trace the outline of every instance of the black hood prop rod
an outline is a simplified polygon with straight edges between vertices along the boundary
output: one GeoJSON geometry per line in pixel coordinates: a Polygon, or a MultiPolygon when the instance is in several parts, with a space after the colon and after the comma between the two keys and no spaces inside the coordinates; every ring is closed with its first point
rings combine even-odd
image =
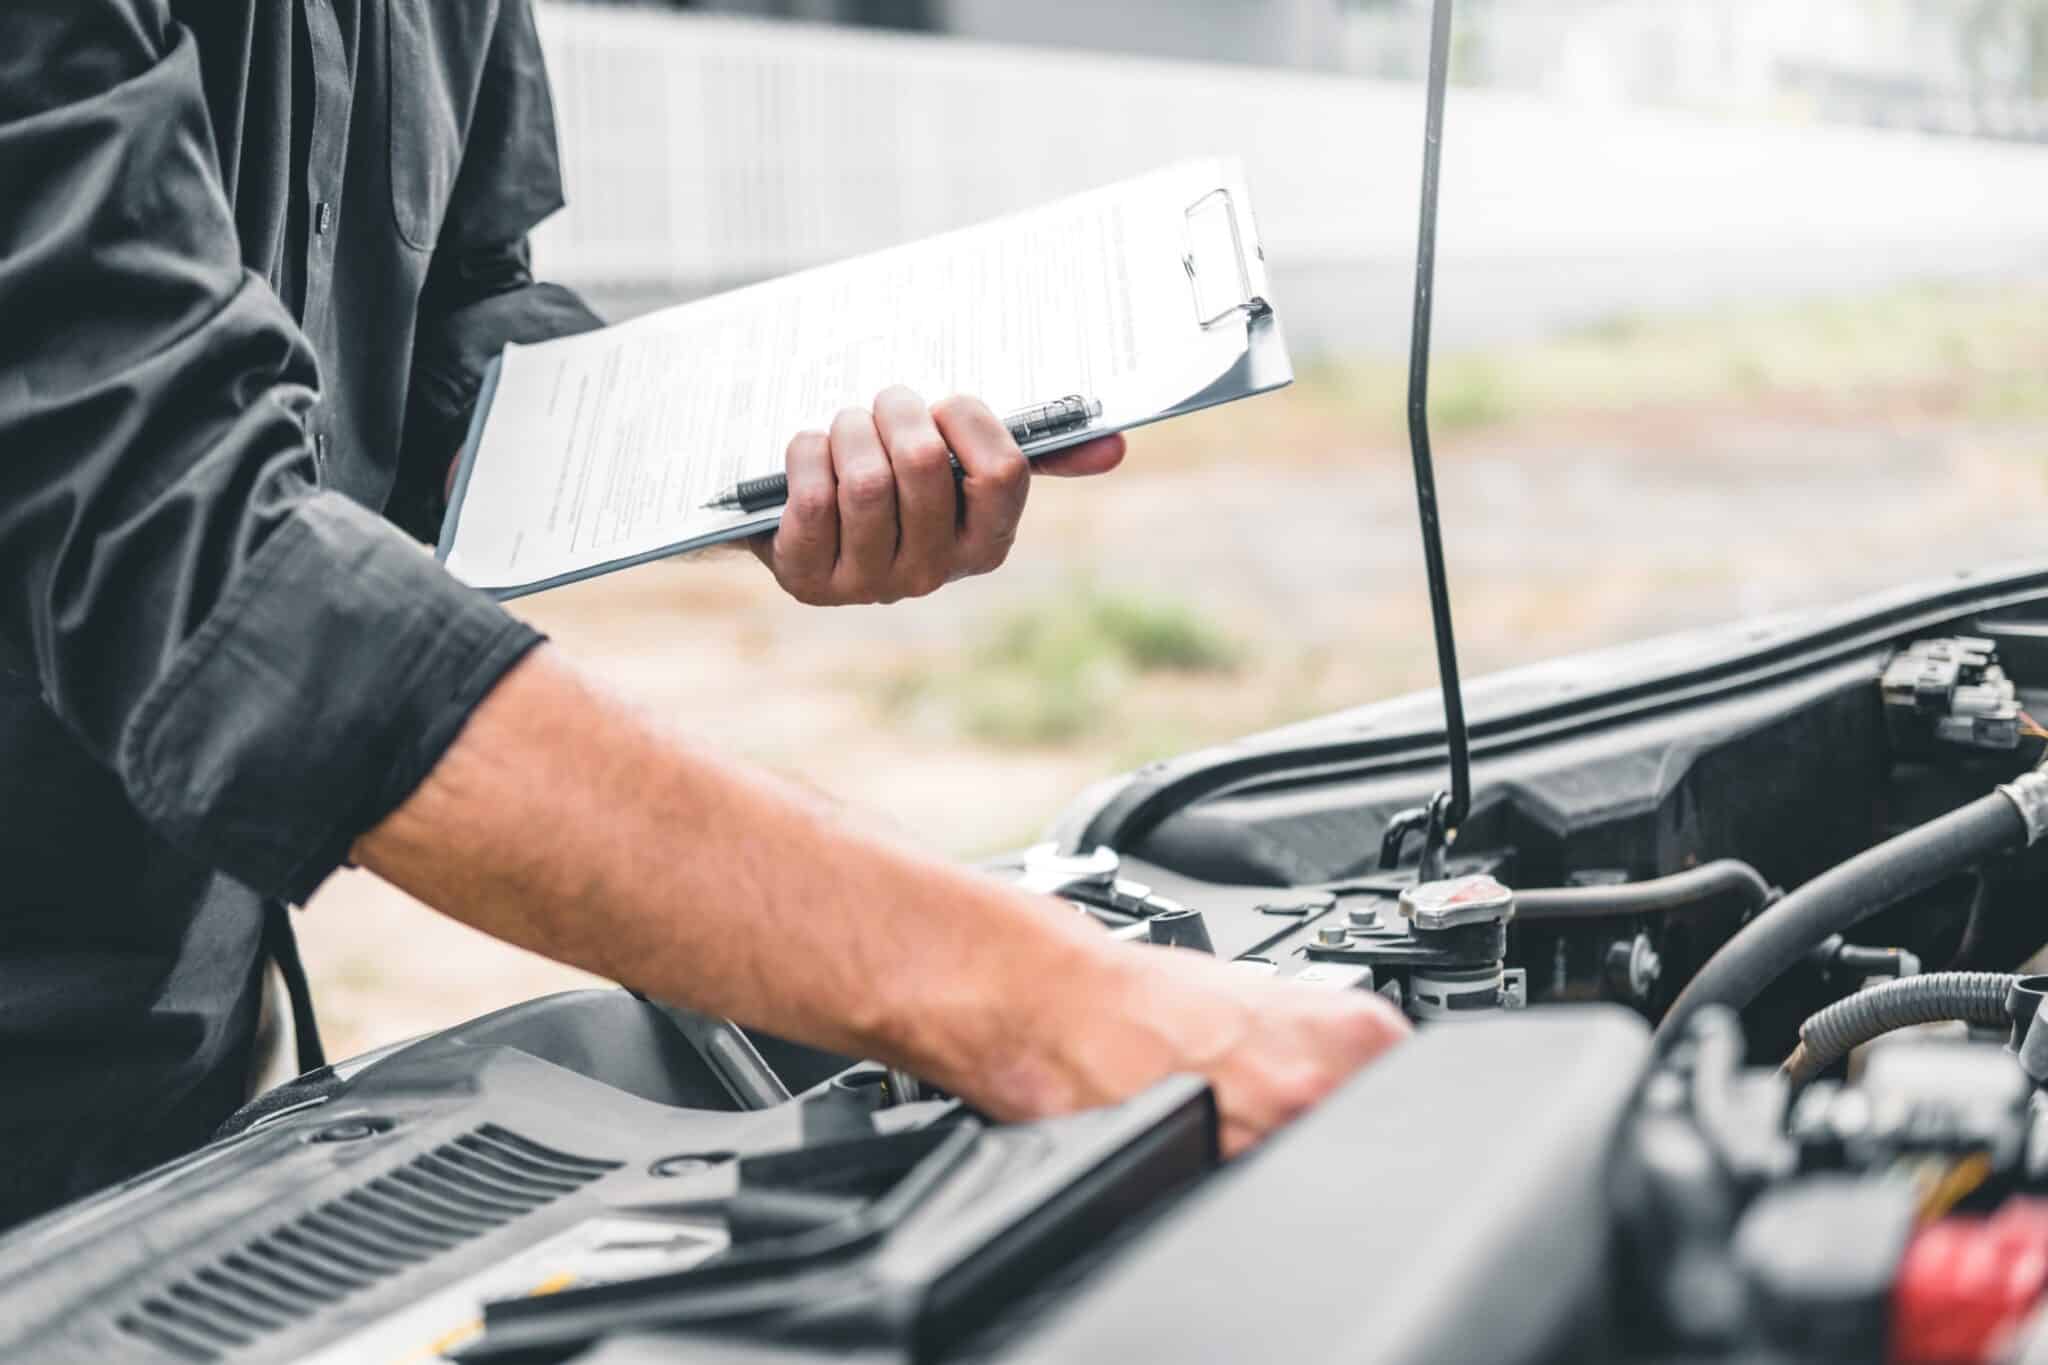
{"type": "Polygon", "coordinates": [[[1399,813],[1388,822],[1382,839],[1381,867],[1397,867],[1407,835],[1419,829],[1425,834],[1417,880],[1427,882],[1443,878],[1448,850],[1471,808],[1472,792],[1468,730],[1460,682],[1428,422],[1428,392],[1441,153],[1452,18],[1452,0],[1433,0],[1415,292],[1411,341],[1407,415],[1450,765],[1450,789],[1438,792],[1426,807],[1399,813]]]}

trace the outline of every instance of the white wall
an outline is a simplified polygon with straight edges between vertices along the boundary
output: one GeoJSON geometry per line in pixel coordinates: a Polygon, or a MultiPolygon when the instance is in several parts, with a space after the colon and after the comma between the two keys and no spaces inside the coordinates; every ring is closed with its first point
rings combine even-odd
{"type": "MultiPolygon", "coordinates": [[[[1413,245],[1422,98],[1414,86],[1279,70],[1134,59],[721,17],[547,4],[540,13],[557,93],[571,209],[544,228],[536,245],[549,272],[571,282],[672,297],[789,270],[979,219],[1193,154],[1234,153],[1246,160],[1283,307],[1308,343],[1395,345],[1404,331],[1406,281],[1413,245]]],[[[1710,302],[1730,294],[1839,287],[1898,277],[2048,263],[2048,148],[1598,108],[1457,90],[1450,101],[1442,217],[1443,337],[1448,344],[1612,313],[1710,302]]]]}

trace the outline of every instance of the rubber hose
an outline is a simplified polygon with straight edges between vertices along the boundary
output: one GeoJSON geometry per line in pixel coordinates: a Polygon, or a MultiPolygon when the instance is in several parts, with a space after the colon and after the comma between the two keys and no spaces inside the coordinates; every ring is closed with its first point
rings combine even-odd
{"type": "Polygon", "coordinates": [[[1760,910],[1772,897],[1773,889],[1751,866],[1738,860],[1724,859],[1671,875],[1646,881],[1603,886],[1526,890],[1516,892],[1516,918],[1526,922],[1608,918],[1673,911],[1724,897],[1739,897],[1748,911],[1760,910]]]}
{"type": "Polygon", "coordinates": [[[2008,1023],[2005,998],[2018,976],[1992,972],[1940,972],[1895,980],[1857,992],[1813,1014],[1800,1028],[1801,1042],[1782,1069],[1796,1085],[1812,1080],[1856,1048],[1887,1033],[1913,1025],[1959,1020],[1973,1025],[1994,1026],[2008,1023]]]}
{"type": "Polygon", "coordinates": [[[2015,799],[1997,790],[1943,816],[1902,833],[1813,878],[1752,920],[1717,950],[1681,992],[1655,1031],[1657,1046],[1667,1048],[1684,1034],[1686,1023],[1703,1008],[1715,1003],[1739,1010],[1815,946],[1948,877],[1968,870],[1995,854],[2025,845],[2029,830],[2015,799]]]}

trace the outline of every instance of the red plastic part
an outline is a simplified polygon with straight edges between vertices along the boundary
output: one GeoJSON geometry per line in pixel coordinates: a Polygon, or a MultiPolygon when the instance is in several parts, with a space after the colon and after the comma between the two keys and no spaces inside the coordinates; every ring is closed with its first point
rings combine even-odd
{"type": "Polygon", "coordinates": [[[2025,1321],[2048,1287],[2048,1199],[2009,1199],[1993,1216],[1951,1216],[1917,1230],[1908,1246],[1893,1293],[1889,1359],[1892,1365],[1977,1365],[1994,1361],[2013,1331],[2025,1321]]]}

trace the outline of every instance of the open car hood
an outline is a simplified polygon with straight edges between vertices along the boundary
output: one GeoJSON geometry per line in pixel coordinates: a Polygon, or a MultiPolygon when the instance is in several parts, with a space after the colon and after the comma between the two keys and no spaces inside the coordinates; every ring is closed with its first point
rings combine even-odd
{"type": "MultiPolygon", "coordinates": [[[[1874,678],[1898,640],[1977,627],[1987,619],[2048,618],[2048,559],[1974,570],[1874,593],[1844,604],[1756,617],[1558,658],[1474,679],[1464,688],[1480,782],[1518,753],[1689,709],[1761,696],[1847,665],[1874,678]]],[[[1418,773],[1399,798],[1412,804],[1426,797],[1448,761],[1439,693],[1430,690],[1370,703],[1159,761],[1090,787],[1057,817],[1050,836],[1069,852],[1099,846],[1143,850],[1164,824],[1233,797],[1418,773]]]]}

